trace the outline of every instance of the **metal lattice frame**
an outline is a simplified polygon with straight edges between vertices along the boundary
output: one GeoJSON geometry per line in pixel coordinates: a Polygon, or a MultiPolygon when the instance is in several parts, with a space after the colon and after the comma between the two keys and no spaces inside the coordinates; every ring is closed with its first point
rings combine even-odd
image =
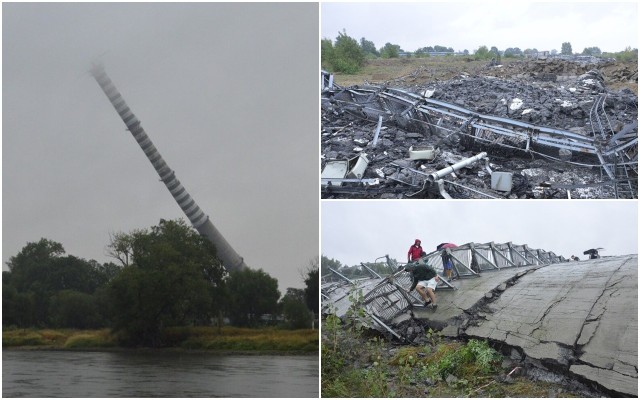
{"type": "MultiPolygon", "coordinates": [[[[570,163],[579,166],[600,167],[608,176],[616,190],[616,197],[637,197],[637,153],[638,145],[637,124],[634,132],[627,132],[623,135],[615,134],[612,129],[605,129],[600,121],[608,120],[604,108],[604,100],[597,97],[590,118],[595,118],[599,123],[599,134],[589,137],[560,129],[529,124],[521,121],[489,115],[480,114],[456,105],[435,100],[399,89],[375,86],[344,88],[334,85],[334,90],[330,90],[323,84],[322,108],[334,112],[345,112],[370,121],[393,121],[401,126],[417,124],[432,130],[442,128],[463,135],[474,141],[534,153],[533,146],[537,146],[542,153],[548,153],[550,149],[567,150],[583,155],[592,155],[594,164],[570,163]]],[[[546,154],[546,157],[556,158],[546,154]]]]}
{"type": "MultiPolygon", "coordinates": [[[[412,308],[423,304],[421,297],[413,290],[410,294],[406,289],[412,285],[412,279],[410,273],[395,268],[396,272],[385,278],[373,277],[369,279],[369,285],[364,282],[368,279],[352,280],[343,276],[338,271],[330,270],[340,278],[341,282],[331,282],[323,284],[321,292],[324,303],[329,304],[344,299],[349,291],[359,290],[367,288],[363,296],[361,305],[370,318],[373,328],[390,332],[397,338],[402,336],[391,327],[398,317],[409,314],[412,308]]],[[[451,260],[455,271],[460,279],[464,279],[477,277],[480,273],[512,268],[534,265],[545,265],[566,262],[565,258],[552,252],[540,249],[532,249],[525,245],[517,245],[510,242],[501,244],[491,242],[482,244],[474,243],[469,243],[453,248],[448,248],[431,252],[423,258],[426,263],[434,268],[441,279],[436,290],[453,289],[452,285],[443,278],[444,272],[442,257],[443,253],[448,254],[451,260]]]]}

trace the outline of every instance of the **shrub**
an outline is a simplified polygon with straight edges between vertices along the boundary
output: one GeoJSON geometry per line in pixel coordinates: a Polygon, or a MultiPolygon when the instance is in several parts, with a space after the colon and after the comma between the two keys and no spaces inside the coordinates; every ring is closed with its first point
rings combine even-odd
{"type": "Polygon", "coordinates": [[[20,330],[22,331],[8,332],[3,332],[2,339],[2,343],[3,347],[20,346],[34,346],[47,344],[39,333],[28,331],[20,330]]]}
{"type": "Polygon", "coordinates": [[[85,348],[91,348],[110,347],[115,346],[115,342],[111,338],[106,331],[97,331],[90,333],[80,333],[72,336],[68,338],[64,345],[64,349],[85,348]]]}

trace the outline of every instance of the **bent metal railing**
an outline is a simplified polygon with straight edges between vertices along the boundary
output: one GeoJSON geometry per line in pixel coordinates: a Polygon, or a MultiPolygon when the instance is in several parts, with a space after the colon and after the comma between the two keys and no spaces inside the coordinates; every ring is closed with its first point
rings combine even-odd
{"type": "MultiPolygon", "coordinates": [[[[436,129],[460,135],[475,142],[522,151],[578,166],[593,168],[601,168],[615,185],[620,185],[621,180],[627,188],[624,197],[637,198],[637,151],[638,145],[637,124],[635,134],[621,136],[599,129],[600,133],[591,137],[560,129],[529,124],[522,121],[478,113],[459,106],[432,99],[400,89],[381,86],[367,86],[344,88],[329,82],[329,74],[323,73],[323,87],[321,105],[324,110],[330,112],[345,112],[372,122],[381,120],[385,122],[393,121],[401,127],[419,125],[434,133],[436,129]],[[591,162],[584,163],[570,162],[558,152],[562,150],[593,158],[591,162]]],[[[595,106],[602,101],[597,97],[595,106]]],[[[600,113],[605,113],[602,104],[600,113]]]]}
{"type": "MultiPolygon", "coordinates": [[[[321,290],[324,313],[334,312],[341,317],[345,316],[349,307],[359,307],[368,315],[370,327],[383,332],[388,332],[402,340],[402,334],[393,326],[411,318],[411,312],[414,307],[423,305],[423,301],[415,291],[407,292],[412,282],[411,275],[400,266],[394,272],[382,278],[369,274],[371,278],[352,279],[345,277],[337,271],[331,270],[340,280],[323,283],[321,290]],[[362,292],[360,297],[347,295],[357,291],[362,292]],[[354,305],[354,301],[360,303],[354,305]]],[[[508,243],[496,244],[492,242],[483,244],[469,243],[457,247],[434,251],[426,255],[423,260],[437,271],[441,281],[435,290],[456,290],[445,278],[442,257],[445,252],[453,262],[453,276],[459,279],[466,279],[478,277],[480,273],[520,267],[561,263],[569,260],[552,252],[540,249],[532,249],[527,246],[508,243]]]]}

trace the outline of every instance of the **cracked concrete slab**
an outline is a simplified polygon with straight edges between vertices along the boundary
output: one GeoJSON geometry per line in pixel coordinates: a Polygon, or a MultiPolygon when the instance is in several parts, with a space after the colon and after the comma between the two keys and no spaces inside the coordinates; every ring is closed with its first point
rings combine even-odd
{"type": "Polygon", "coordinates": [[[463,335],[498,341],[519,349],[530,359],[540,362],[546,367],[588,382],[593,382],[616,394],[638,396],[637,370],[638,314],[638,269],[637,254],[591,260],[489,272],[485,272],[478,278],[465,279],[457,282],[458,290],[438,292],[439,311],[414,310],[415,317],[437,325],[449,325],[444,332],[453,335],[463,335]]]}

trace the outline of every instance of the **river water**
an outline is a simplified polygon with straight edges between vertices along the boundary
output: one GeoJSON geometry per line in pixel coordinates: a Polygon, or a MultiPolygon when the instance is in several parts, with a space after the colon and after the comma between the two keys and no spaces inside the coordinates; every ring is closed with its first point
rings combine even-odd
{"type": "Polygon", "coordinates": [[[208,353],[196,353],[153,351],[108,352],[44,351],[2,350],[2,397],[315,397],[319,397],[319,359],[318,355],[290,356],[216,355],[208,353]]]}

